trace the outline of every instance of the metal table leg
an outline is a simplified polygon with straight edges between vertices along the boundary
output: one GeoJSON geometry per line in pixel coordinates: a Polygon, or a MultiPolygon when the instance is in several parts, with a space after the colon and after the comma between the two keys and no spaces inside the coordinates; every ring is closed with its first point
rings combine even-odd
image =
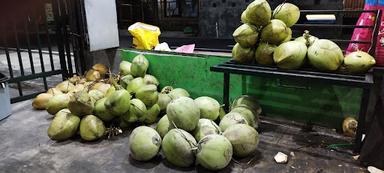
{"type": "Polygon", "coordinates": [[[363,135],[364,131],[366,128],[366,116],[368,112],[368,109],[370,93],[371,89],[369,88],[364,88],[363,93],[361,100],[360,113],[359,111],[358,126],[357,131],[355,139],[355,146],[354,151],[355,153],[359,153],[361,149],[363,142],[363,135]]]}
{"type": "Polygon", "coordinates": [[[224,80],[223,95],[224,110],[227,112],[229,111],[229,95],[230,79],[230,74],[228,73],[224,73],[224,80]]]}

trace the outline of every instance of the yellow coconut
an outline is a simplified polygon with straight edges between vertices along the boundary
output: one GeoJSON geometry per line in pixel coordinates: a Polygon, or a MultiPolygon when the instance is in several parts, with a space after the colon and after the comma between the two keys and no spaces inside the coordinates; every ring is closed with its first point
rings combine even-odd
{"type": "Polygon", "coordinates": [[[48,102],[53,96],[52,94],[46,93],[42,93],[40,94],[33,100],[32,104],[33,108],[38,110],[42,110],[46,109],[46,106],[48,102]]]}

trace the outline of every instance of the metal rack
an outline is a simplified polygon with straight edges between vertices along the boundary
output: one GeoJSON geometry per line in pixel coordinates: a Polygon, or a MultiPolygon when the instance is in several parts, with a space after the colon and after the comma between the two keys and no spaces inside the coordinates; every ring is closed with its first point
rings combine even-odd
{"type": "MultiPolygon", "coordinates": [[[[223,101],[225,105],[225,109],[228,111],[229,106],[230,74],[248,75],[251,76],[268,77],[282,79],[297,79],[309,81],[313,83],[323,83],[347,86],[361,88],[363,89],[363,93],[360,105],[361,106],[358,119],[359,123],[355,140],[355,152],[359,152],[363,143],[362,136],[366,131],[366,119],[368,112],[368,107],[371,103],[370,95],[375,84],[374,73],[381,72],[383,68],[376,68],[364,74],[343,74],[317,71],[312,68],[304,68],[296,70],[285,70],[270,66],[265,66],[254,63],[255,64],[239,64],[232,60],[230,60],[222,64],[216,65],[211,67],[210,70],[214,72],[220,72],[224,74],[224,78],[223,101]]],[[[367,11],[361,10],[354,11],[350,10],[338,10],[334,11],[330,10],[303,10],[300,14],[317,13],[333,13],[339,16],[348,13],[364,13],[368,12],[373,13],[377,16],[376,19],[375,25],[371,26],[364,26],[342,25],[336,24],[332,25],[328,24],[298,24],[293,26],[292,28],[313,28],[369,28],[373,29],[373,33],[371,41],[355,41],[339,39],[329,39],[339,43],[353,43],[370,44],[369,54],[374,55],[376,46],[376,40],[378,33],[378,28],[380,25],[381,11],[371,10],[367,11]]]]}

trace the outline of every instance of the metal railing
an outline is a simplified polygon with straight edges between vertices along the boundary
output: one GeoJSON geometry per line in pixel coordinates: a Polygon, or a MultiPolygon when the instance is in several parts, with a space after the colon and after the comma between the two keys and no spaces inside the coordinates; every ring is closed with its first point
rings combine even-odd
{"type": "MultiPolygon", "coordinates": [[[[39,93],[44,92],[59,82],[73,74],[77,73],[80,68],[80,64],[75,60],[82,51],[76,46],[69,26],[69,14],[73,4],[72,0],[67,0],[63,1],[57,0],[52,0],[50,3],[53,8],[54,16],[54,21],[47,22],[46,4],[41,1],[37,1],[34,6],[22,14],[17,14],[8,13],[3,15],[9,16],[1,22],[0,27],[0,60],[0,68],[0,72],[9,77],[9,81],[11,92],[11,102],[13,103],[35,97],[39,93]],[[17,22],[14,21],[17,15],[17,22]]],[[[11,8],[18,8],[17,5],[11,8]]]]}

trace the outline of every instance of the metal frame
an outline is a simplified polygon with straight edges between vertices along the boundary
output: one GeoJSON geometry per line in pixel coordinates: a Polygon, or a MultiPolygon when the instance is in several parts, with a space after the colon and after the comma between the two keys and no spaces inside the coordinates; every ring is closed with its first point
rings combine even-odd
{"type": "MultiPolygon", "coordinates": [[[[236,74],[253,76],[270,77],[281,79],[300,79],[308,81],[315,82],[341,85],[360,88],[364,89],[360,105],[361,106],[358,119],[359,123],[355,140],[355,152],[360,152],[363,141],[362,136],[366,131],[366,119],[368,112],[368,107],[370,104],[370,94],[375,84],[373,73],[380,69],[371,70],[371,71],[365,74],[352,75],[315,71],[311,68],[295,70],[285,70],[275,67],[265,66],[257,64],[240,64],[230,60],[222,64],[216,65],[210,68],[211,71],[224,73],[223,103],[224,102],[226,111],[230,110],[229,109],[230,75],[231,74],[236,74]]],[[[369,28],[373,29],[373,34],[370,42],[355,41],[347,40],[335,40],[341,42],[359,43],[371,45],[369,52],[373,56],[375,52],[378,30],[379,25],[380,27],[381,11],[371,10],[370,11],[358,10],[354,11],[350,10],[306,10],[300,12],[305,13],[321,13],[330,12],[334,13],[353,12],[357,12],[361,13],[366,12],[371,12],[376,14],[376,21],[374,26],[356,26],[352,28],[369,28]]],[[[350,25],[345,25],[311,24],[298,24],[294,27],[326,27],[330,28],[334,27],[338,28],[353,27],[350,25]]]]}
{"type": "Polygon", "coordinates": [[[80,15],[76,12],[76,17],[71,17],[78,9],[74,8],[81,2],[74,0],[51,0],[54,16],[54,23],[48,23],[44,9],[45,1],[40,1],[35,5],[39,9],[33,8],[29,9],[26,13],[22,15],[22,21],[17,23],[12,21],[14,15],[20,14],[7,14],[9,19],[0,24],[0,28],[4,34],[0,38],[1,45],[0,50],[4,50],[7,61],[9,77],[9,83],[17,83],[18,96],[11,97],[11,103],[17,102],[33,98],[43,91],[33,91],[33,93],[24,94],[22,83],[31,80],[43,78],[43,90],[48,90],[47,78],[54,75],[61,75],[63,80],[80,71],[82,62],[76,62],[78,58],[83,59],[84,50],[83,41],[83,37],[75,37],[75,35],[83,35],[74,26],[80,25],[78,23],[80,15]],[[57,46],[60,64],[59,68],[55,67],[54,62],[53,53],[52,49],[57,46]],[[11,61],[10,52],[16,51],[17,55],[16,61],[11,61]],[[37,72],[34,62],[38,60],[40,61],[41,70],[37,72]],[[16,72],[12,65],[17,65],[20,69],[20,74],[16,72]],[[28,59],[23,60],[22,52],[26,52],[28,59]],[[48,62],[44,62],[44,54],[48,54],[48,62]],[[31,69],[29,70],[25,68],[25,64],[29,64],[31,69]],[[33,57],[33,52],[38,54],[38,57],[33,57]],[[76,69],[72,69],[73,62],[76,69]],[[11,62],[17,62],[17,64],[11,64],[11,62]],[[51,27],[55,32],[50,31],[51,27]],[[75,24],[69,22],[75,21],[75,24]],[[74,57],[75,63],[72,59],[74,57]]]}

